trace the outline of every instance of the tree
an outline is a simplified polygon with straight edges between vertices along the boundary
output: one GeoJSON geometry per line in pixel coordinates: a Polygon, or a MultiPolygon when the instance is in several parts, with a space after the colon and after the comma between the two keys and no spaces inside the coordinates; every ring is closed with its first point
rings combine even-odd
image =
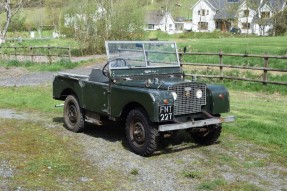
{"type": "Polygon", "coordinates": [[[287,30],[287,6],[284,10],[284,11],[281,12],[276,14],[276,16],[278,23],[275,27],[275,34],[278,35],[282,35],[286,34],[287,30]]]}
{"type": "Polygon", "coordinates": [[[0,44],[3,42],[5,42],[6,35],[13,16],[19,11],[23,4],[23,0],[16,0],[13,2],[10,0],[2,0],[2,2],[0,4],[1,10],[3,10],[6,14],[4,26],[1,28],[0,44]]]}
{"type": "Polygon", "coordinates": [[[271,19],[273,27],[272,27],[271,31],[270,31],[273,36],[274,36],[278,35],[276,33],[276,27],[277,29],[279,25],[280,27],[280,15],[281,17],[280,13],[284,13],[282,11],[283,5],[285,0],[278,0],[276,1],[269,1],[267,2],[271,10],[272,15],[271,19]]]}
{"type": "Polygon", "coordinates": [[[133,0],[123,0],[119,1],[116,1],[113,6],[111,12],[111,17],[110,19],[111,23],[109,32],[108,39],[117,40],[128,40],[139,39],[141,34],[143,33],[144,19],[144,14],[143,7],[138,3],[141,1],[133,0]]]}
{"type": "Polygon", "coordinates": [[[104,51],[104,40],[125,40],[138,39],[139,35],[137,34],[142,34],[143,30],[143,21],[144,17],[142,9],[139,2],[141,0],[108,0],[104,1],[100,0],[82,0],[80,4],[79,2],[74,0],[71,5],[68,11],[64,14],[65,20],[65,25],[69,26],[73,30],[75,38],[78,42],[79,46],[84,53],[100,53],[104,51]]]}
{"type": "Polygon", "coordinates": [[[44,3],[45,9],[47,9],[48,16],[49,20],[46,22],[49,23],[52,25],[58,25],[60,20],[62,10],[61,9],[65,6],[69,4],[69,1],[65,0],[66,1],[52,0],[45,0],[44,3]]]}

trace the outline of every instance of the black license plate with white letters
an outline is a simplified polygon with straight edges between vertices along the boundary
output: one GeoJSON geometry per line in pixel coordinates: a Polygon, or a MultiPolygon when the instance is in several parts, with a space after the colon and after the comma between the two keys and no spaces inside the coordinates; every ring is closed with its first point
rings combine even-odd
{"type": "Polygon", "coordinates": [[[163,106],[159,106],[159,118],[160,122],[166,121],[170,121],[173,120],[173,106],[169,105],[165,105],[163,106]]]}

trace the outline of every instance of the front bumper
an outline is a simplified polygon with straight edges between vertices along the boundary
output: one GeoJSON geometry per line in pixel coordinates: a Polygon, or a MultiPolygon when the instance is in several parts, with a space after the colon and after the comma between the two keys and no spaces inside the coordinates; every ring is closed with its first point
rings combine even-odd
{"type": "Polygon", "coordinates": [[[193,121],[182,123],[167,124],[163,125],[159,125],[158,130],[161,132],[177,130],[193,128],[197,127],[201,127],[211,125],[217,124],[234,122],[235,121],[235,117],[233,116],[227,116],[229,117],[224,117],[220,118],[216,117],[203,120],[193,121]]]}

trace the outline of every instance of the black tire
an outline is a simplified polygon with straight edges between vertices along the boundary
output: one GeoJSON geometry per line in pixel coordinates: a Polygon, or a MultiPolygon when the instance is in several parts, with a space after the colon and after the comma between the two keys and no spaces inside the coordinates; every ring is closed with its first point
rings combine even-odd
{"type": "Polygon", "coordinates": [[[157,148],[159,134],[155,127],[149,119],[146,113],[143,109],[139,108],[131,110],[127,117],[126,121],[126,125],[125,129],[127,141],[132,151],[139,155],[144,156],[148,156],[152,155],[157,148]]]}
{"type": "Polygon", "coordinates": [[[77,100],[75,96],[71,95],[69,95],[66,99],[64,105],[64,114],[65,128],[71,131],[76,132],[81,132],[84,130],[85,124],[84,115],[82,109],[81,109],[77,100]]]}
{"type": "Polygon", "coordinates": [[[191,135],[194,141],[195,142],[202,145],[210,145],[214,143],[218,140],[219,136],[220,136],[222,127],[219,125],[211,125],[205,128],[199,128],[195,130],[191,131],[191,135]]]}

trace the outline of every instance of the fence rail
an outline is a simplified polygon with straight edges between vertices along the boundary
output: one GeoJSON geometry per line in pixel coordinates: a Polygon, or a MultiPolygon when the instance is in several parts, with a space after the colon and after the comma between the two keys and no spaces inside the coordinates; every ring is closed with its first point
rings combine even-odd
{"type": "Polygon", "coordinates": [[[33,63],[37,58],[41,57],[44,57],[49,63],[53,63],[53,58],[56,58],[56,60],[60,58],[66,58],[70,60],[71,60],[71,48],[69,47],[46,46],[17,46],[1,47],[0,45],[0,50],[1,58],[4,59],[9,59],[14,58],[12,59],[21,60],[24,56],[26,60],[28,56],[33,63]]]}
{"type": "MultiPolygon", "coordinates": [[[[214,75],[192,74],[186,74],[186,76],[193,76],[195,75],[199,77],[212,78],[227,79],[244,81],[257,82],[262,83],[265,85],[270,84],[283,85],[287,85],[287,82],[281,82],[269,81],[268,78],[268,72],[278,72],[283,73],[287,72],[287,69],[273,68],[269,68],[270,59],[282,59],[287,60],[287,55],[283,56],[279,56],[266,54],[264,55],[246,54],[224,53],[221,51],[218,53],[212,53],[208,52],[204,53],[200,52],[190,52],[186,53],[180,52],[180,59],[183,66],[187,66],[214,67],[219,68],[220,72],[220,75],[214,75]],[[263,59],[262,65],[264,65],[261,67],[243,66],[233,65],[229,64],[227,65],[223,63],[223,57],[232,57],[253,58],[259,58],[263,59]],[[255,79],[238,77],[230,76],[225,76],[224,73],[224,68],[231,68],[243,70],[252,70],[263,71],[262,74],[262,79],[260,80],[255,79]],[[195,56],[193,55],[200,56],[218,56],[219,59],[218,64],[192,63],[186,63],[182,62],[182,59],[187,56],[195,56]]],[[[287,62],[286,65],[287,67],[287,62]]]]}

